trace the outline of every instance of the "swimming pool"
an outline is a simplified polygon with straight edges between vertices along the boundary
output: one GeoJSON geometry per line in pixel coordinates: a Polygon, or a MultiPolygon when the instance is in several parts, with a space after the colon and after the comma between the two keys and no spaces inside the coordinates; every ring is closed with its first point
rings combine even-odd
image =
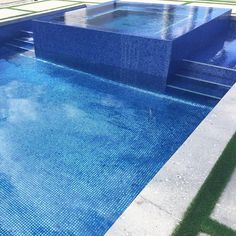
{"type": "Polygon", "coordinates": [[[212,108],[210,107],[168,96],[161,94],[154,94],[109,81],[99,77],[33,58],[24,53],[18,53],[7,48],[1,48],[0,73],[0,227],[0,233],[6,235],[103,235],[148,182],[164,164],[212,108]]]}
{"type": "Polygon", "coordinates": [[[104,235],[112,225],[153,177],[164,165],[235,82],[235,72],[210,67],[201,63],[186,60],[185,53],[200,42],[202,46],[216,34],[227,31],[230,10],[226,9],[193,8],[154,4],[109,4],[63,13],[59,13],[32,21],[20,22],[1,28],[0,35],[0,216],[0,235],[68,235],[72,236],[97,235],[104,235]],[[181,63],[174,75],[169,68],[170,64],[178,59],[181,63]],[[206,34],[206,42],[194,37],[199,34],[206,34]],[[209,71],[222,77],[209,76],[209,71]],[[205,77],[193,78],[200,73],[205,77]],[[138,30],[140,24],[146,26],[138,30]],[[228,79],[224,78],[227,71],[228,79]]]}

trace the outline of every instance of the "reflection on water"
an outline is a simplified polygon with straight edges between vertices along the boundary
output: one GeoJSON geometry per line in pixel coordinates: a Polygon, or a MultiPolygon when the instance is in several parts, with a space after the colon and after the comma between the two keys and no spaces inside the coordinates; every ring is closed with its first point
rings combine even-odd
{"type": "Polygon", "coordinates": [[[231,30],[226,34],[219,37],[213,42],[202,52],[197,53],[194,55],[192,55],[190,59],[215,65],[229,68],[234,69],[236,69],[236,35],[235,30],[231,30]]]}
{"type": "Polygon", "coordinates": [[[185,103],[163,95],[153,96],[108,83],[94,76],[80,72],[58,67],[32,59],[19,56],[8,60],[0,59],[0,202],[0,233],[16,236],[21,235],[87,235],[96,236],[103,235],[141,190],[163,165],[183,142],[210,110],[210,108],[190,103],[185,103]]]}
{"type": "Polygon", "coordinates": [[[69,25],[92,28],[130,34],[165,39],[173,39],[190,31],[200,25],[209,21],[215,17],[224,13],[228,10],[218,8],[191,6],[157,5],[139,4],[124,4],[120,3],[116,5],[110,5],[103,10],[103,8],[91,9],[90,8],[78,10],[66,13],[51,20],[69,25]]]}

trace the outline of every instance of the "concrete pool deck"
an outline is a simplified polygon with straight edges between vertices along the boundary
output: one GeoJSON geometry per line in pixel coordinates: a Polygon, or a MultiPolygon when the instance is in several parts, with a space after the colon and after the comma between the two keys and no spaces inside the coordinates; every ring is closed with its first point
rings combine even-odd
{"type": "MultiPolygon", "coordinates": [[[[185,212],[202,185],[230,139],[236,130],[236,84],[233,87],[196,129],[192,134],[165,165],[142,191],[133,202],[110,229],[106,235],[161,235],[171,235],[177,226],[181,221],[185,212]]],[[[20,6],[18,2],[16,5],[0,5],[0,23],[21,19],[48,12],[80,5],[85,3],[94,4],[104,2],[100,0],[91,1],[63,0],[56,1],[52,0],[33,2],[26,1],[28,3],[20,6]]],[[[234,197],[236,192],[234,187],[235,183],[235,174],[234,174],[226,189],[212,213],[211,217],[221,223],[223,223],[236,230],[234,220],[236,209],[236,203],[234,197]]],[[[236,14],[236,3],[211,2],[197,1],[178,1],[178,4],[199,5],[203,6],[222,7],[228,7],[233,8],[233,14],[236,14]]],[[[176,4],[176,1],[157,1],[161,2],[176,4]]]]}

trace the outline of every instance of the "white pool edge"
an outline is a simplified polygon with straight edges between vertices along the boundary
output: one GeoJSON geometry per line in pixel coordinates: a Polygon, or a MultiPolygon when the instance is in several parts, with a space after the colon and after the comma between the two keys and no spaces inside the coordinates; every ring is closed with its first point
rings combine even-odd
{"type": "Polygon", "coordinates": [[[141,192],[107,232],[105,236],[133,235],[138,236],[151,235],[166,236],[171,235],[182,218],[187,209],[199,190],[216,162],[236,130],[236,83],[200,124],[170,159],[141,192]]]}

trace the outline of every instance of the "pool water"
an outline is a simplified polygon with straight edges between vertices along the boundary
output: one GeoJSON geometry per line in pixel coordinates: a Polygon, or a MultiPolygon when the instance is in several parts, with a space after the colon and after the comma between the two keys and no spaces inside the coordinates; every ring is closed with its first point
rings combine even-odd
{"type": "Polygon", "coordinates": [[[212,108],[161,94],[155,95],[112,82],[107,81],[93,75],[73,70],[31,58],[21,54],[15,54],[5,49],[1,52],[0,67],[0,207],[0,235],[74,235],[103,235],[134,199],[138,194],[210,111],[212,108]]]}
{"type": "Polygon", "coordinates": [[[129,33],[134,34],[139,34],[145,36],[145,35],[149,36],[150,35],[154,36],[166,31],[168,27],[179,23],[187,18],[186,16],[175,14],[169,14],[168,20],[164,17],[162,12],[148,11],[123,10],[119,9],[121,10],[116,10],[111,12],[87,19],[87,24],[90,25],[101,27],[105,29],[111,29],[129,33]]]}
{"type": "Polygon", "coordinates": [[[236,34],[235,29],[231,29],[225,35],[221,35],[221,37],[218,37],[215,41],[211,42],[211,45],[204,50],[204,54],[203,52],[199,52],[195,54],[193,54],[190,58],[191,60],[195,60],[201,62],[218,66],[232,69],[236,70],[236,34]]]}
{"type": "Polygon", "coordinates": [[[70,11],[59,15],[47,18],[46,21],[53,23],[76,27],[102,31],[119,33],[129,35],[153,38],[164,40],[173,40],[199,27],[204,25],[218,17],[229,14],[229,9],[225,9],[208,7],[200,7],[184,5],[171,5],[140,3],[134,3],[118,1],[114,4],[110,3],[102,4],[98,6],[70,11]]]}

